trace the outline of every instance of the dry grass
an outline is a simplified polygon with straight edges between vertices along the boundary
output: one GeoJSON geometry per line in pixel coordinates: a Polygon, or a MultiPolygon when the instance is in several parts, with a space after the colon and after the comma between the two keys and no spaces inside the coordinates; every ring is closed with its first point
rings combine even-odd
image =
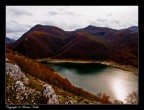
{"type": "MultiPolygon", "coordinates": [[[[47,65],[41,64],[26,57],[19,54],[18,53],[7,49],[6,52],[6,56],[11,62],[15,62],[21,69],[24,73],[32,75],[32,76],[42,80],[49,83],[57,86],[63,89],[80,96],[85,97],[91,100],[97,100],[97,101],[100,99],[98,98],[94,95],[86,91],[85,91],[81,88],[76,87],[70,83],[68,79],[62,77],[54,71],[54,69],[47,65]]],[[[30,86],[32,86],[31,84],[30,86]]]]}

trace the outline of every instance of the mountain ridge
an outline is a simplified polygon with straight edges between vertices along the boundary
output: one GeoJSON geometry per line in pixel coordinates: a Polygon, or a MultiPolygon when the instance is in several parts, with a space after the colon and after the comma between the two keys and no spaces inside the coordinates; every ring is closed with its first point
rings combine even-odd
{"type": "Polygon", "coordinates": [[[5,37],[5,43],[10,43],[15,42],[15,40],[7,37],[5,37]]]}
{"type": "Polygon", "coordinates": [[[37,58],[57,58],[61,59],[62,58],[67,59],[65,58],[72,59],[90,59],[97,60],[95,59],[102,60],[113,60],[120,63],[129,64],[135,66],[139,65],[138,64],[138,32],[134,32],[128,29],[116,30],[104,27],[97,27],[90,25],[87,27],[70,32],[65,31],[59,28],[54,26],[42,25],[38,24],[25,33],[15,42],[13,44],[10,48],[15,51],[34,59],[37,58]],[[123,55],[123,51],[128,56],[123,55]]]}

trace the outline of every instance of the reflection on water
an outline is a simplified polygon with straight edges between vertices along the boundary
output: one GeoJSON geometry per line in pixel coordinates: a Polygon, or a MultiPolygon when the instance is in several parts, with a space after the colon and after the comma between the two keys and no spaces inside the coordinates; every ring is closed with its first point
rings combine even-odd
{"type": "Polygon", "coordinates": [[[124,101],[124,100],[126,97],[127,96],[125,92],[125,88],[124,84],[123,79],[113,79],[111,84],[112,86],[112,90],[113,88],[116,98],[117,99],[118,99],[122,101],[124,101]]]}
{"type": "Polygon", "coordinates": [[[98,73],[102,71],[105,71],[103,70],[109,67],[109,66],[103,64],[93,63],[67,63],[69,62],[65,63],[64,62],[62,63],[57,63],[49,64],[52,66],[57,68],[54,68],[58,71],[63,71],[63,69],[68,69],[72,71],[74,71],[78,74],[80,75],[89,74],[96,74],[96,71],[98,73]]]}
{"type": "Polygon", "coordinates": [[[128,94],[134,91],[138,91],[138,77],[135,75],[127,71],[122,70],[120,69],[105,65],[93,63],[84,64],[76,63],[52,63],[54,64],[50,64],[56,71],[71,81],[74,85],[79,86],[90,92],[91,92],[96,95],[99,93],[105,93],[110,96],[111,101],[112,100],[117,99],[123,101],[125,101],[124,100],[128,94]]]}

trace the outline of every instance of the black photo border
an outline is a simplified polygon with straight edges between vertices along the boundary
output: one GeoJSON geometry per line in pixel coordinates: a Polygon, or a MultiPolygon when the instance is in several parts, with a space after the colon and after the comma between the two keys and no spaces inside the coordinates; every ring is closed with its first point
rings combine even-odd
{"type": "MultiPolygon", "coordinates": [[[[104,109],[116,110],[114,109],[127,110],[141,110],[144,103],[144,90],[143,92],[144,85],[143,87],[144,81],[144,62],[143,64],[144,58],[143,40],[144,36],[143,34],[144,32],[144,24],[142,24],[144,19],[143,15],[144,7],[143,0],[127,1],[127,3],[126,4],[126,0],[115,1],[116,4],[113,4],[114,1],[112,0],[110,3],[110,0],[106,1],[107,0],[103,0],[95,1],[95,3],[91,2],[93,1],[89,1],[83,0],[85,1],[80,0],[78,3],[78,1],[56,1],[48,1],[44,0],[42,3],[42,1],[34,0],[36,1],[32,0],[30,3],[30,0],[29,1],[23,0],[25,1],[7,0],[1,0],[0,2],[1,24],[0,32],[1,50],[0,57],[1,55],[0,64],[1,62],[0,81],[0,104],[3,108],[2,110],[9,109],[20,109],[16,106],[18,105],[6,105],[5,102],[5,45],[6,27],[6,14],[5,16],[6,10],[6,6],[12,6],[14,5],[21,6],[25,5],[30,6],[40,5],[38,6],[49,6],[53,5],[53,6],[57,5],[62,6],[66,5],[65,3],[70,6],[75,6],[79,5],[84,6],[82,5],[93,6],[114,5],[115,6],[119,5],[134,6],[138,6],[139,8],[139,18],[138,22],[139,30],[139,104],[137,105],[26,105],[24,106],[29,108],[29,107],[33,109],[45,109],[49,110],[53,109],[70,110],[81,110],[86,109],[91,110],[91,109],[95,110],[104,109]],[[12,107],[14,108],[9,108],[12,107]],[[107,5],[106,3],[107,1],[107,5]]],[[[21,109],[23,105],[20,105],[20,107],[21,109]]]]}

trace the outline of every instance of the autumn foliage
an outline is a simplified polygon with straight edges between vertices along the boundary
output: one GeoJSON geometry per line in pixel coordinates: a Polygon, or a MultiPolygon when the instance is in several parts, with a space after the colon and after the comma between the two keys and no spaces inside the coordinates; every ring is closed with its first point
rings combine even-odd
{"type": "Polygon", "coordinates": [[[41,64],[24,56],[21,55],[16,52],[12,51],[7,49],[6,52],[6,58],[7,58],[12,62],[17,64],[25,74],[31,74],[31,75],[44,81],[52,84],[62,88],[63,89],[75,94],[79,95],[80,96],[85,97],[92,100],[100,101],[99,98],[92,94],[86,91],[85,91],[81,88],[75,86],[70,83],[68,79],[63,77],[57,73],[56,73],[54,69],[47,65],[43,64],[41,64]]]}

